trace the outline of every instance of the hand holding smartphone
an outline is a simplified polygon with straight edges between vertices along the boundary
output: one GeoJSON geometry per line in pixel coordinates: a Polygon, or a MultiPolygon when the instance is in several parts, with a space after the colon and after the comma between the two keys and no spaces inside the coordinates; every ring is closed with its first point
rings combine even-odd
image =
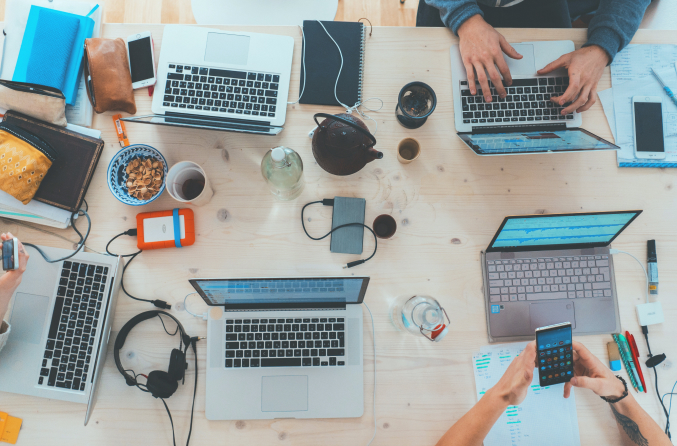
{"type": "Polygon", "coordinates": [[[156,82],[156,76],[154,58],[153,43],[150,31],[132,35],[127,38],[127,50],[133,89],[138,89],[154,85],[156,82]]]}
{"type": "Polygon", "coordinates": [[[536,330],[537,363],[539,374],[539,383],[541,387],[562,383],[569,382],[574,375],[574,365],[572,345],[572,328],[571,323],[567,322],[538,328],[536,330]]]}
{"type": "Polygon", "coordinates": [[[4,271],[15,270],[19,269],[19,257],[18,246],[19,244],[17,238],[14,238],[9,240],[3,241],[2,246],[2,255],[3,263],[2,261],[4,271]]]}
{"type": "Polygon", "coordinates": [[[632,98],[633,112],[635,157],[639,159],[666,159],[665,151],[663,121],[662,110],[662,98],[649,96],[635,96],[632,98]]]}

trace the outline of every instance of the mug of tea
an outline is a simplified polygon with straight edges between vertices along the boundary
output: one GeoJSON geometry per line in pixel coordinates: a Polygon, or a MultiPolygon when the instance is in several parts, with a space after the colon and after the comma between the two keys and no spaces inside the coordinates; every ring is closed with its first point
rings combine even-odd
{"type": "Polygon", "coordinates": [[[214,194],[205,172],[198,164],[190,161],[183,161],[172,166],[167,175],[167,190],[174,199],[181,202],[201,206],[208,203],[214,194]]]}
{"type": "Polygon", "coordinates": [[[397,229],[397,225],[395,219],[390,215],[386,214],[382,214],[375,219],[373,223],[373,229],[377,238],[384,239],[388,239],[392,237],[395,233],[397,229]]]}
{"type": "Polygon", "coordinates": [[[418,158],[421,152],[421,148],[420,144],[416,139],[412,138],[404,138],[398,145],[397,152],[397,156],[399,163],[406,164],[410,163],[418,158]]]}

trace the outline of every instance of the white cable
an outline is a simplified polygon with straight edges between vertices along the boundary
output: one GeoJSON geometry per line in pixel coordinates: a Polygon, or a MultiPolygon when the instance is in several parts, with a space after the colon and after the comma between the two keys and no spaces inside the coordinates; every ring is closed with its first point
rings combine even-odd
{"type": "Polygon", "coordinates": [[[631,253],[615,249],[610,249],[610,254],[613,254],[620,253],[628,255],[635,259],[639,264],[641,267],[645,275],[646,281],[645,294],[646,292],[646,300],[648,304],[649,302],[649,295],[648,291],[649,287],[649,280],[647,272],[644,266],[640,260],[632,254],[631,253]]]}
{"type": "Polygon", "coordinates": [[[186,302],[188,297],[193,294],[199,294],[196,292],[191,292],[184,297],[184,301],[183,302],[185,311],[189,314],[193,316],[198,318],[202,318],[203,320],[207,320],[208,316],[208,312],[203,313],[202,315],[198,315],[189,311],[186,302]]]}
{"type": "Polygon", "coordinates": [[[367,308],[371,319],[372,333],[373,344],[374,358],[374,368],[373,401],[373,408],[374,430],[373,435],[371,439],[367,444],[367,446],[370,446],[375,438],[376,433],[377,429],[376,410],[376,356],[375,333],[375,328],[374,323],[373,316],[367,304],[363,300],[362,304],[367,308]]]}
{"type": "Polygon", "coordinates": [[[288,105],[293,105],[299,102],[304,92],[305,88],[307,73],[305,67],[305,54],[306,48],[304,31],[302,26],[298,25],[301,31],[303,44],[302,59],[303,75],[304,73],[303,79],[303,83],[298,99],[294,102],[287,102],[288,105]]]}

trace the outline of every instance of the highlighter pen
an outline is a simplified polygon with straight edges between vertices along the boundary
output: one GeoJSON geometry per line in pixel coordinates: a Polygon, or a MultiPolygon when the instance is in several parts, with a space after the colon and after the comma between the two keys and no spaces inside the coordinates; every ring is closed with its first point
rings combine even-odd
{"type": "Polygon", "coordinates": [[[647,240],[647,262],[648,266],[649,286],[649,290],[650,294],[654,295],[658,295],[658,277],[657,262],[656,245],[655,240],[647,240]]]}
{"type": "Polygon", "coordinates": [[[659,82],[666,93],[675,105],[677,105],[677,97],[672,91],[665,83],[663,80],[653,68],[651,68],[651,70],[654,76],[659,82]]]}
{"type": "Polygon", "coordinates": [[[631,370],[628,372],[633,374],[635,382],[638,388],[639,392],[643,392],[644,391],[642,386],[639,377],[631,351],[627,340],[623,334],[618,334],[621,341],[622,352],[626,357],[627,360],[630,365],[631,370]]]}

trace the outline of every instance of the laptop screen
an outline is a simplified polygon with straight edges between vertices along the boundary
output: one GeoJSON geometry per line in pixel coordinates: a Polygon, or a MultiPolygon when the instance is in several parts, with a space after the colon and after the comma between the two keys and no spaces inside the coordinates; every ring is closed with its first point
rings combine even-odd
{"type": "Polygon", "coordinates": [[[319,308],[339,304],[340,305],[362,303],[369,277],[315,277],[313,278],[257,278],[235,279],[190,279],[191,283],[208,305],[217,306],[225,306],[232,309],[249,308],[264,308],[268,309],[294,307],[304,307],[319,308]]]}
{"type": "Polygon", "coordinates": [[[487,251],[515,250],[576,249],[606,246],[636,218],[643,211],[625,211],[621,212],[567,214],[506,217],[501,227],[492,241],[487,251]]]}
{"type": "Polygon", "coordinates": [[[615,150],[620,148],[582,129],[570,129],[568,130],[540,131],[517,131],[506,133],[483,133],[479,134],[459,133],[459,137],[472,149],[478,154],[485,155],[522,154],[531,153],[599,150],[615,150]]]}

